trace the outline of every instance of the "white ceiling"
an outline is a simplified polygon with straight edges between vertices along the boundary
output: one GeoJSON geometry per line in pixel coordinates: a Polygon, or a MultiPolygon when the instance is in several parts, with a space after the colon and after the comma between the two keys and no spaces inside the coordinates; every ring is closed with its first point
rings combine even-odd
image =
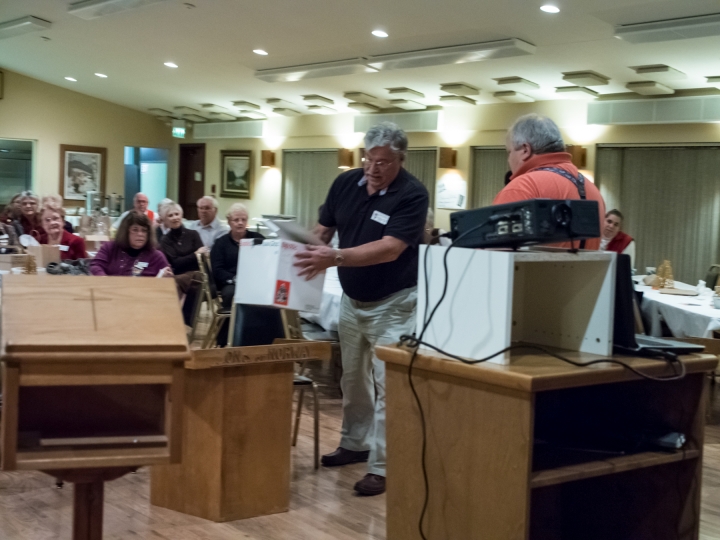
{"type": "Polygon", "coordinates": [[[664,63],[689,75],[687,79],[665,84],[677,89],[705,88],[705,77],[720,75],[720,37],[635,45],[613,38],[613,25],[633,23],[720,12],[718,0],[547,0],[562,9],[554,16],[540,11],[543,0],[366,0],[362,3],[349,0],[189,0],[194,9],[179,0],[170,0],[88,21],[67,13],[68,0],[4,0],[0,4],[0,23],[29,15],[52,21],[50,30],[0,40],[0,66],[60,86],[144,111],[156,107],[167,109],[182,105],[198,108],[206,102],[231,108],[231,102],[243,100],[259,104],[267,112],[266,98],[283,98],[304,111],[301,95],[318,94],[335,100],[337,110],[348,111],[343,93],[356,90],[389,100],[386,88],[404,86],[424,93],[427,106],[439,104],[441,83],[464,82],[482,89],[479,102],[493,102],[492,93],[503,89],[493,79],[517,75],[540,84],[541,90],[526,92],[537,99],[557,99],[553,89],[570,84],[562,80],[562,71],[593,70],[611,78],[610,85],[592,88],[602,94],[626,92],[626,83],[643,79],[628,67],[664,63]],[[507,38],[516,37],[538,46],[535,55],[473,63],[304,80],[291,83],[266,83],[253,77],[255,70],[507,38]],[[381,28],[389,33],[389,38],[375,38],[370,31],[381,28]],[[251,51],[260,47],[270,53],[260,57],[251,51]],[[166,60],[179,64],[178,70],[164,67],[166,60]],[[109,75],[106,80],[94,76],[95,71],[109,75]],[[76,84],[63,79],[66,75],[77,79],[76,84]]]}

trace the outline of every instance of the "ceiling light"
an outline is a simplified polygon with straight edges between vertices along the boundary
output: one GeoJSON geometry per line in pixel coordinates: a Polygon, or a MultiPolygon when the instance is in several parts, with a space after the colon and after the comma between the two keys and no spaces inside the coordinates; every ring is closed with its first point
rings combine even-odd
{"type": "Polygon", "coordinates": [[[167,0],[84,0],[70,4],[68,8],[69,13],[83,19],[90,20],[114,13],[165,1],[167,0]]]}
{"type": "Polygon", "coordinates": [[[173,110],[180,114],[198,114],[199,112],[198,110],[190,107],[184,106],[176,106],[173,110]]]}
{"type": "Polygon", "coordinates": [[[707,83],[716,88],[720,89],[720,76],[711,76],[706,78],[707,83]]]}
{"type": "Polygon", "coordinates": [[[641,95],[671,95],[675,93],[673,89],[654,81],[641,81],[637,82],[627,83],[626,88],[641,95]]]}
{"type": "Polygon", "coordinates": [[[154,115],[163,116],[172,116],[173,113],[164,109],[158,108],[151,108],[147,110],[154,115]]]}
{"type": "Polygon", "coordinates": [[[527,103],[535,101],[535,99],[522,93],[514,91],[500,91],[493,94],[494,97],[501,100],[512,103],[527,103]]]}
{"type": "Polygon", "coordinates": [[[285,100],[278,98],[270,98],[266,100],[267,104],[273,106],[271,107],[287,108],[291,108],[295,105],[285,100]]]}
{"type": "Polygon", "coordinates": [[[217,112],[225,112],[228,110],[225,107],[210,103],[204,103],[206,104],[201,104],[202,109],[205,111],[209,111],[211,110],[217,112]]]}
{"type": "Polygon", "coordinates": [[[233,106],[240,111],[255,111],[260,110],[260,106],[256,104],[245,101],[234,101],[233,106]]]}
{"type": "Polygon", "coordinates": [[[344,60],[327,62],[261,70],[256,71],[254,76],[259,79],[268,82],[293,82],[309,78],[359,74],[367,72],[367,67],[363,58],[355,58],[344,60]]]}
{"type": "Polygon", "coordinates": [[[301,114],[301,113],[293,109],[292,109],[281,107],[277,108],[273,108],[273,112],[280,115],[292,117],[293,116],[297,116],[301,114]]]}
{"type": "Polygon", "coordinates": [[[216,120],[227,121],[233,121],[238,119],[233,115],[222,112],[210,112],[209,115],[212,119],[216,120]]]}
{"type": "Polygon", "coordinates": [[[593,71],[577,71],[575,72],[563,72],[563,80],[577,86],[588,87],[604,85],[608,85],[610,78],[593,71]]]}
{"type": "Polygon", "coordinates": [[[262,120],[267,118],[268,117],[264,114],[259,112],[251,111],[239,111],[238,116],[242,118],[247,118],[257,120],[262,120]]]}
{"type": "Polygon", "coordinates": [[[374,30],[371,34],[377,37],[384,38],[388,37],[388,35],[385,31],[381,30],[374,30]]]}
{"type": "Polygon", "coordinates": [[[631,67],[638,75],[650,77],[654,80],[667,81],[681,80],[687,78],[686,74],[667,65],[647,65],[645,66],[631,67]]]}
{"type": "Polygon", "coordinates": [[[381,109],[376,106],[369,103],[356,102],[348,103],[348,107],[353,110],[359,112],[366,113],[370,113],[377,112],[381,109]]]}
{"type": "Polygon", "coordinates": [[[178,65],[172,62],[165,62],[164,65],[170,68],[178,68],[178,65]]]}
{"type": "Polygon", "coordinates": [[[423,98],[426,96],[422,93],[405,87],[396,87],[394,88],[388,88],[386,89],[391,96],[398,98],[406,98],[410,99],[423,98]]]}
{"type": "Polygon", "coordinates": [[[635,44],[714,36],[720,35],[720,13],[708,15],[689,17],[626,25],[619,25],[615,27],[615,37],[635,44]]]}
{"type": "Polygon", "coordinates": [[[536,49],[534,45],[518,39],[512,38],[502,40],[420,50],[366,57],[368,65],[379,70],[383,70],[458,64],[501,58],[534,54],[536,49]]]}
{"type": "Polygon", "coordinates": [[[303,97],[303,101],[311,104],[318,105],[333,105],[334,101],[328,98],[322,96],[316,95],[306,95],[301,97],[303,97]]]}
{"type": "Polygon", "coordinates": [[[21,18],[2,23],[0,23],[0,39],[13,37],[27,33],[47,29],[51,27],[51,22],[31,16],[27,16],[21,18]]]}
{"type": "Polygon", "coordinates": [[[255,49],[252,51],[256,54],[264,56],[269,54],[264,50],[262,49],[255,49]]]}
{"type": "Polygon", "coordinates": [[[572,99],[596,99],[600,95],[596,92],[588,88],[579,86],[569,86],[565,87],[556,87],[556,94],[561,94],[565,97],[572,99]]]}
{"type": "Polygon", "coordinates": [[[335,109],[321,105],[312,105],[308,107],[308,111],[312,113],[327,115],[332,114],[336,114],[337,112],[335,109]]]}
{"type": "Polygon", "coordinates": [[[441,91],[458,96],[462,96],[479,95],[480,89],[465,83],[447,83],[440,86],[441,91]]]}
{"type": "Polygon", "coordinates": [[[526,91],[531,90],[536,90],[540,88],[538,84],[520,77],[509,77],[493,79],[501,86],[512,90],[526,91]]]}
{"type": "Polygon", "coordinates": [[[77,79],[76,79],[72,77],[66,76],[68,77],[63,77],[67,80],[73,82],[77,82],[77,79]]]}
{"type": "Polygon", "coordinates": [[[423,104],[411,100],[401,99],[391,100],[390,103],[391,106],[406,110],[423,110],[427,108],[427,106],[423,104]]]}
{"type": "Polygon", "coordinates": [[[105,74],[99,73],[95,73],[96,76],[100,78],[107,78],[109,77],[105,74]]]}
{"type": "Polygon", "coordinates": [[[375,97],[361,92],[345,92],[343,95],[344,98],[354,102],[361,103],[372,103],[378,100],[375,97]]]}
{"type": "Polygon", "coordinates": [[[547,4],[540,7],[541,11],[554,14],[559,13],[560,9],[556,6],[548,4],[547,4]]]}
{"type": "Polygon", "coordinates": [[[463,96],[453,95],[448,96],[442,96],[439,98],[440,104],[444,106],[459,107],[472,107],[476,105],[476,101],[470,98],[463,96]]]}
{"type": "Polygon", "coordinates": [[[201,116],[194,114],[187,114],[183,115],[184,119],[192,121],[196,123],[201,123],[209,121],[205,118],[201,116]]]}

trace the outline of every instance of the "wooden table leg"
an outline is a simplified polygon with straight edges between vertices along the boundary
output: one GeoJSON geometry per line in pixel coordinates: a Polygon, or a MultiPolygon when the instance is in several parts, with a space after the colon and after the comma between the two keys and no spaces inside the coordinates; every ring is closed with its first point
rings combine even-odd
{"type": "Polygon", "coordinates": [[[73,533],[73,540],[102,540],[103,516],[103,506],[104,484],[103,480],[98,480],[88,483],[74,483],[73,533]]]}

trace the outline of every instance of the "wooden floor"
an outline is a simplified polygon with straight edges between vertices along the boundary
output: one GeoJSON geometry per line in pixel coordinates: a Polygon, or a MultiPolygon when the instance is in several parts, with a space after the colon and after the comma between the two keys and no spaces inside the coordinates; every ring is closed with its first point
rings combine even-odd
{"type": "MultiPolygon", "coordinates": [[[[352,485],[365,474],[365,464],[357,464],[337,469],[314,470],[312,466],[312,429],[311,402],[307,399],[302,420],[298,447],[293,450],[292,494],[290,511],[282,514],[219,524],[149,505],[149,475],[147,469],[106,484],[105,519],[105,540],[290,540],[336,540],[385,539],[385,496],[360,497],[353,494],[352,485]]],[[[72,488],[56,489],[52,478],[42,473],[0,473],[0,540],[70,540],[71,531],[72,488]]],[[[707,429],[702,493],[701,540],[720,540],[720,392],[717,386],[707,429]]],[[[332,451],[337,445],[341,419],[341,402],[330,380],[326,377],[321,400],[321,453],[332,451]]]]}

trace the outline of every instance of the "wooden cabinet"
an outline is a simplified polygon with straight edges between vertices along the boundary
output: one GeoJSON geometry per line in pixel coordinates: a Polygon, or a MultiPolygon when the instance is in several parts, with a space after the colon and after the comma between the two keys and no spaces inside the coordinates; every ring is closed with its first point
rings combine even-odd
{"type": "MultiPolygon", "coordinates": [[[[496,540],[575,540],[694,539],[698,537],[706,374],[717,366],[717,358],[708,354],[684,357],[688,376],[676,382],[653,382],[640,379],[619,367],[576,368],[545,355],[515,353],[509,366],[490,364],[468,366],[422,350],[414,362],[413,381],[423,406],[427,431],[427,467],[430,495],[424,528],[428,538],[486,538],[496,540]],[[630,452],[631,443],[672,431],[684,433],[688,439],[682,451],[663,452],[638,443],[630,452]]],[[[387,540],[420,539],[418,525],[425,493],[421,462],[422,424],[408,381],[409,351],[394,347],[379,347],[376,354],[387,363],[387,540]]],[[[649,359],[622,358],[636,368],[654,376],[673,374],[665,363],[649,359]]]]}

